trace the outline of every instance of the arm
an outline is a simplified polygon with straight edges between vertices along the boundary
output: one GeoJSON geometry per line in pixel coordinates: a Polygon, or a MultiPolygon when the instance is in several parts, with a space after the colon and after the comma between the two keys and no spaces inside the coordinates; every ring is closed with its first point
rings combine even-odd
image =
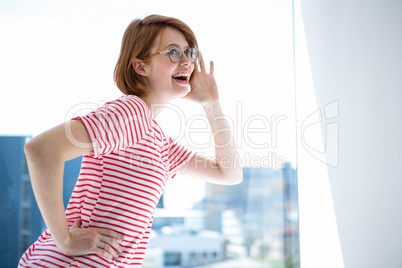
{"type": "Polygon", "coordinates": [[[186,173],[200,178],[208,182],[219,184],[236,184],[242,182],[243,178],[242,168],[239,162],[237,148],[234,141],[234,137],[229,124],[223,113],[221,108],[217,86],[213,74],[214,66],[212,61],[210,64],[210,74],[206,73],[203,59],[200,52],[200,63],[201,71],[194,75],[194,80],[191,85],[191,92],[185,97],[203,105],[206,114],[210,124],[215,146],[215,158],[211,160],[196,154],[183,169],[185,169],[186,173]]]}
{"type": "Polygon", "coordinates": [[[121,250],[119,244],[113,239],[124,239],[121,235],[110,230],[102,229],[80,229],[81,222],[77,220],[69,231],[67,220],[65,214],[62,196],[64,162],[70,159],[74,158],[91,151],[92,147],[90,138],[83,123],[79,120],[73,120],[49,130],[33,139],[25,145],[25,151],[32,185],[35,197],[45,222],[49,230],[52,235],[56,245],[64,254],[74,256],[93,253],[108,257],[116,256],[116,252],[121,250]],[[78,147],[72,143],[73,139],[87,146],[82,146],[78,147]],[[70,133],[70,139],[65,133],[70,133]]]}
{"type": "Polygon", "coordinates": [[[230,130],[229,125],[222,112],[219,101],[204,107],[207,116],[210,123],[215,145],[215,158],[212,160],[196,154],[183,169],[185,169],[186,173],[212,183],[219,184],[224,184],[228,185],[241,183],[243,179],[242,167],[240,166],[237,149],[234,143],[234,138],[232,133],[230,130]]]}

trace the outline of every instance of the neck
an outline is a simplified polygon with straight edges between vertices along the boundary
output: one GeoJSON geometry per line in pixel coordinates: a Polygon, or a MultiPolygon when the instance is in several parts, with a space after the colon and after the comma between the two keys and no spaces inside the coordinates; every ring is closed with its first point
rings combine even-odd
{"type": "Polygon", "coordinates": [[[170,101],[171,100],[164,100],[160,98],[157,98],[150,93],[150,94],[144,96],[138,97],[141,98],[143,100],[148,107],[155,118],[159,115],[159,114],[170,101]]]}

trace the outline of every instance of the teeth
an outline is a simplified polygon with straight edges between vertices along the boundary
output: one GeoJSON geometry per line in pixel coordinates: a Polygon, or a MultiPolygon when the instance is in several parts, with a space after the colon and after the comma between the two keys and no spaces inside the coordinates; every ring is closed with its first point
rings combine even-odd
{"type": "Polygon", "coordinates": [[[189,73],[179,73],[174,75],[172,76],[174,77],[189,77],[189,73]]]}

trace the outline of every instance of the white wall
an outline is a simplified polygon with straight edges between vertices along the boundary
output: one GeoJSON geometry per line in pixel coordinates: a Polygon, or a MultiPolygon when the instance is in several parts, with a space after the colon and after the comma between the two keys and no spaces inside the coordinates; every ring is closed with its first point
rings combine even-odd
{"type": "MultiPolygon", "coordinates": [[[[342,266],[342,256],[344,267],[402,267],[401,243],[402,239],[402,171],[401,167],[402,153],[402,1],[377,0],[373,1],[342,0],[334,1],[312,0],[301,0],[301,13],[303,20],[312,81],[316,99],[316,107],[311,107],[311,112],[336,101],[337,105],[335,117],[326,121],[337,123],[332,125],[321,124],[322,137],[327,149],[327,156],[335,165],[325,165],[328,170],[317,175],[313,169],[306,170],[302,164],[309,164],[321,170],[324,164],[304,146],[299,134],[299,179],[300,185],[301,263],[302,267],[335,267],[342,266]],[[313,261],[314,257],[320,258],[319,254],[325,252],[325,247],[337,243],[335,238],[325,244],[311,245],[305,240],[328,227],[319,227],[317,221],[323,223],[321,211],[317,210],[315,218],[311,212],[320,206],[316,194],[306,195],[306,189],[321,190],[313,183],[317,176],[329,182],[331,199],[334,208],[342,255],[335,252],[336,258],[329,258],[327,265],[313,261]],[[320,228],[308,228],[308,222],[320,228]]],[[[303,91],[308,89],[296,85],[298,110],[305,109],[307,104],[303,91]]],[[[298,123],[299,130],[302,123],[300,119],[298,123]]],[[[296,73],[302,71],[296,67],[296,73]]],[[[330,256],[330,251],[323,254],[330,256]]],[[[332,215],[326,211],[324,215],[332,215]]]]}

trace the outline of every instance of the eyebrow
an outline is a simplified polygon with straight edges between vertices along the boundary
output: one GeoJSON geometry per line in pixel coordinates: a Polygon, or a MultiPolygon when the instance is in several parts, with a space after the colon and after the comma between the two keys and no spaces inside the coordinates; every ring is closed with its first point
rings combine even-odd
{"type": "MultiPolygon", "coordinates": [[[[177,44],[173,43],[165,47],[168,48],[174,46],[176,46],[180,48],[181,47],[177,44]]],[[[190,48],[190,46],[188,45],[183,49],[190,48]]]]}

